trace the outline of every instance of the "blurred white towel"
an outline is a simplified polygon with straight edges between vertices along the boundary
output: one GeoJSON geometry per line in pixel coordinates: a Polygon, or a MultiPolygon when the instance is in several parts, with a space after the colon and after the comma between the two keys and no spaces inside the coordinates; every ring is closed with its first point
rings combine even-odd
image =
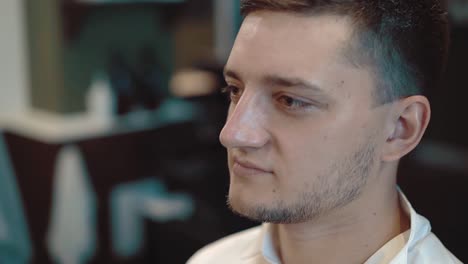
{"type": "Polygon", "coordinates": [[[56,162],[54,181],[53,198],[53,204],[47,239],[48,248],[51,255],[57,263],[66,264],[72,264],[87,263],[89,259],[93,256],[96,250],[96,199],[90,183],[89,178],[82,155],[78,148],[74,146],[65,146],[59,153],[56,162]]]}

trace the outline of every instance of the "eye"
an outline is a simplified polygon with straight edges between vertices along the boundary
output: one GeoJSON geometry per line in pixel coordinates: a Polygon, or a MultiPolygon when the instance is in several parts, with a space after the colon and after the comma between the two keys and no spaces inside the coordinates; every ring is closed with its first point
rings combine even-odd
{"type": "Polygon", "coordinates": [[[277,101],[280,105],[288,110],[294,111],[298,111],[300,110],[309,108],[313,106],[312,104],[303,100],[294,98],[294,97],[289,96],[285,95],[280,95],[282,96],[277,97],[277,101]]]}
{"type": "Polygon", "coordinates": [[[241,93],[241,89],[237,87],[232,85],[229,85],[222,89],[222,92],[227,94],[229,99],[236,104],[239,99],[240,99],[241,93]]]}

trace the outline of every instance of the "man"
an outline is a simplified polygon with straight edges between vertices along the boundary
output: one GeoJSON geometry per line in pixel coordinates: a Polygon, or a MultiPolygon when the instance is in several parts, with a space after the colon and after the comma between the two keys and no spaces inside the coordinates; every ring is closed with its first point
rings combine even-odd
{"type": "Polygon", "coordinates": [[[430,231],[430,222],[416,213],[396,185],[398,161],[418,144],[430,120],[430,104],[420,91],[435,87],[443,70],[447,52],[447,18],[441,4],[433,0],[379,0],[246,0],[241,2],[244,20],[225,68],[225,76],[231,100],[228,118],[220,136],[221,143],[227,148],[230,173],[230,186],[228,202],[233,211],[264,224],[258,227],[230,236],[204,248],[189,260],[189,264],[230,263],[277,263],[290,264],[315,263],[460,263],[430,231]]]}

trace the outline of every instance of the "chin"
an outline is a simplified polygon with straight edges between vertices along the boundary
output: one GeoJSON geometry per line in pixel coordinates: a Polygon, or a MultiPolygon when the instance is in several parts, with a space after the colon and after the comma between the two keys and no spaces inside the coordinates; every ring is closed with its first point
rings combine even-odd
{"type": "Polygon", "coordinates": [[[311,221],[318,218],[329,209],[321,207],[322,202],[318,199],[303,195],[299,195],[292,200],[288,201],[280,198],[277,194],[273,194],[271,192],[265,192],[261,189],[252,189],[242,185],[231,185],[228,197],[228,206],[234,213],[254,221],[281,224],[296,224],[311,221]]]}
{"type": "Polygon", "coordinates": [[[252,206],[253,199],[255,199],[252,194],[248,194],[250,192],[241,186],[233,186],[233,184],[231,184],[229,189],[228,200],[228,204],[230,208],[234,211],[238,212],[239,211],[243,211],[243,208],[248,208],[246,207],[252,206]]]}
{"type": "Polygon", "coordinates": [[[252,213],[255,211],[256,205],[252,203],[249,203],[236,196],[229,194],[227,202],[229,209],[235,214],[249,219],[250,220],[258,222],[264,222],[264,219],[259,218],[259,217],[252,213]]]}
{"type": "Polygon", "coordinates": [[[263,204],[268,204],[268,201],[265,201],[265,198],[259,197],[260,191],[250,190],[250,188],[242,186],[235,186],[231,185],[229,191],[228,200],[227,198],[227,203],[230,209],[235,213],[253,220],[258,220],[252,218],[251,212],[255,210],[255,208],[259,207],[261,202],[263,204]]]}
{"type": "Polygon", "coordinates": [[[249,219],[253,221],[260,222],[283,223],[291,223],[290,215],[286,213],[282,202],[271,197],[260,197],[261,192],[247,192],[243,187],[240,191],[235,188],[230,188],[227,204],[233,213],[249,219]]]}
{"type": "Polygon", "coordinates": [[[231,210],[236,214],[249,219],[256,222],[266,223],[283,224],[295,224],[308,221],[310,220],[311,215],[307,215],[296,211],[286,206],[282,202],[270,203],[260,203],[257,201],[254,203],[248,203],[241,199],[237,199],[238,197],[229,196],[228,201],[228,205],[231,210]]]}

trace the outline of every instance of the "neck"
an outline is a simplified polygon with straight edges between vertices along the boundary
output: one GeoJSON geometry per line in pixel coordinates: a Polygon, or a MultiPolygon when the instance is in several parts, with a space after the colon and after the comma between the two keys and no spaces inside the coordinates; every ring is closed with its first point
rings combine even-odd
{"type": "Polygon", "coordinates": [[[402,211],[399,202],[399,198],[395,183],[382,192],[382,188],[371,188],[364,190],[360,197],[346,206],[312,221],[298,224],[278,224],[274,234],[276,238],[277,251],[284,264],[295,263],[363,263],[391,239],[409,228],[409,222],[406,215],[402,211]]]}

